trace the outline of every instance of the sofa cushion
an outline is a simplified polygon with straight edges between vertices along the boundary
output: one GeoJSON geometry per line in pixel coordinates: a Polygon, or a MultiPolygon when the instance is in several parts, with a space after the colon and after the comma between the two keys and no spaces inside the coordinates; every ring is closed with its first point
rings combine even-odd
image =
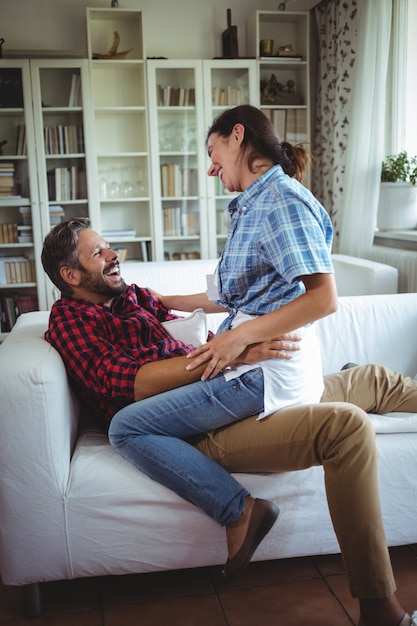
{"type": "Polygon", "coordinates": [[[167,321],[162,323],[162,325],[170,334],[173,338],[187,344],[191,344],[196,348],[206,342],[208,333],[207,324],[207,318],[204,309],[200,308],[195,310],[188,316],[167,321]]]}

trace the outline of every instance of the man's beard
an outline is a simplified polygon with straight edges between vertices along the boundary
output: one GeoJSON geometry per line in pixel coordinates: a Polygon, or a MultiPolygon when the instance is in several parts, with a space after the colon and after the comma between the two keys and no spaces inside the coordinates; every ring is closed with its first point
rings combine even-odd
{"type": "MultiPolygon", "coordinates": [[[[80,287],[85,290],[98,295],[102,296],[107,299],[117,296],[126,291],[127,286],[123,279],[120,276],[120,281],[118,285],[109,284],[106,280],[105,275],[97,276],[92,277],[90,272],[89,272],[80,264],[79,270],[81,271],[82,279],[81,277],[80,287]]],[[[114,263],[108,270],[118,266],[118,263],[114,263]]]]}

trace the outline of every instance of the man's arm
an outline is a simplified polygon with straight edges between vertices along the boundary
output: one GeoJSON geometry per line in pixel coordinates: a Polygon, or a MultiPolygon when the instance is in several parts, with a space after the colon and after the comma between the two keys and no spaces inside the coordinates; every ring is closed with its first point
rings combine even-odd
{"type": "MultiPolygon", "coordinates": [[[[136,401],[200,380],[205,368],[205,363],[190,371],[186,369],[190,362],[186,355],[147,363],[142,365],[137,372],[134,385],[134,397],[136,401]]],[[[290,333],[283,339],[264,342],[248,346],[236,362],[249,364],[263,360],[274,358],[291,359],[291,352],[299,350],[299,336],[295,333],[290,333]]]]}

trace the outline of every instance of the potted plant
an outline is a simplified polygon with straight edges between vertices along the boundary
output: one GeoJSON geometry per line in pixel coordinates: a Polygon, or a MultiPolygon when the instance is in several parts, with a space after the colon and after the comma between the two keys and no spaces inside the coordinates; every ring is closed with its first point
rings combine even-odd
{"type": "Polygon", "coordinates": [[[381,230],[390,230],[411,229],[417,227],[417,156],[410,157],[405,150],[395,155],[388,155],[382,163],[381,180],[377,218],[377,227],[381,230]]]}

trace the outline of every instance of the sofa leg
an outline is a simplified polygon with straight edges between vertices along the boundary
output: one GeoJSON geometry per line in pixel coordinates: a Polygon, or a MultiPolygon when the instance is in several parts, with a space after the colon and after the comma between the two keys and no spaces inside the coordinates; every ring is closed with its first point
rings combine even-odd
{"type": "Polygon", "coordinates": [[[32,583],[34,584],[25,585],[23,588],[23,603],[24,613],[25,617],[30,618],[35,618],[40,616],[43,611],[41,591],[41,587],[40,583],[32,583]]]}

